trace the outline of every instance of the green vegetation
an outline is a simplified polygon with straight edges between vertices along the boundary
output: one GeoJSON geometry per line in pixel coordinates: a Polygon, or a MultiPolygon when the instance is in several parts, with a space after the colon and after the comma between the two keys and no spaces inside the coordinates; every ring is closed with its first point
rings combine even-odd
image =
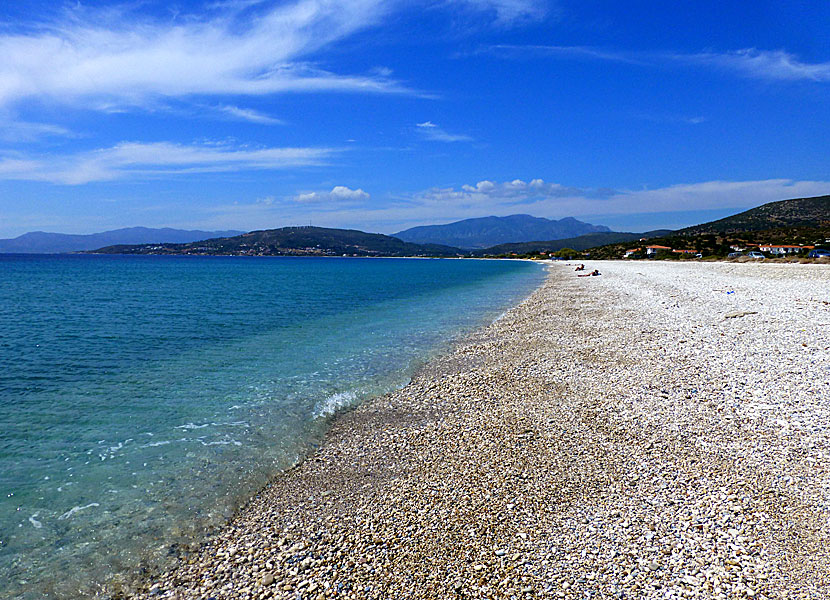
{"type": "Polygon", "coordinates": [[[774,202],[719,220],[678,230],[677,234],[683,236],[695,236],[705,234],[720,234],[725,235],[774,230],[781,232],[792,229],[814,229],[830,222],[830,196],[793,199],[774,202]]]}
{"type": "Polygon", "coordinates": [[[566,248],[581,252],[603,244],[611,244],[619,242],[627,242],[651,236],[655,233],[666,233],[666,231],[646,233],[607,232],[587,234],[576,237],[558,240],[542,241],[502,244],[485,249],[472,251],[474,256],[509,256],[518,255],[524,257],[546,255],[551,252],[557,252],[566,248]]]}
{"type": "MultiPolygon", "coordinates": [[[[693,258],[699,253],[704,258],[722,258],[739,248],[743,251],[759,250],[760,246],[771,245],[830,247],[830,196],[815,197],[774,202],[727,218],[683,229],[636,244],[617,243],[593,248],[589,251],[592,258],[616,259],[623,257],[626,251],[637,248],[639,256],[645,256],[646,245],[666,246],[674,250],[690,250],[695,252],[685,253],[658,251],[654,258],[682,260],[693,258]]],[[[805,248],[799,252],[785,256],[806,256],[810,248],[805,248]]],[[[764,253],[771,258],[774,254],[764,253]]]]}
{"type": "Polygon", "coordinates": [[[568,259],[568,260],[573,259],[580,257],[583,253],[571,248],[563,248],[560,250],[553,253],[552,252],[552,256],[559,258],[568,259]]]}

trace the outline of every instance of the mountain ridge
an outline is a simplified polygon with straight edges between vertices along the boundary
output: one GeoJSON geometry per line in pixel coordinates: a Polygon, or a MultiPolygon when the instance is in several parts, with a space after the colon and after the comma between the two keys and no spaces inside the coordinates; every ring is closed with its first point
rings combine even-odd
{"type": "Polygon", "coordinates": [[[571,217],[555,220],[523,214],[515,214],[503,217],[491,216],[467,219],[446,224],[418,226],[392,234],[401,240],[414,243],[435,243],[470,250],[484,249],[501,244],[562,239],[593,233],[607,233],[612,231],[607,227],[583,222],[571,217]]]}

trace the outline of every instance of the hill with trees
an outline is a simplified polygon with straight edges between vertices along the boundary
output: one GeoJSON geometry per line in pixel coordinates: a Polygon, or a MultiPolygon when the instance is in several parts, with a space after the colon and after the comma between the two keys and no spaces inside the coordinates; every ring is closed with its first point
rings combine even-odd
{"type": "Polygon", "coordinates": [[[577,250],[587,250],[599,245],[632,242],[645,238],[666,234],[670,230],[662,230],[654,232],[640,233],[617,232],[595,233],[565,239],[503,244],[484,249],[471,251],[474,256],[492,256],[529,255],[554,252],[566,248],[577,250]]]}
{"type": "MultiPolygon", "coordinates": [[[[695,252],[683,253],[665,253],[666,257],[678,258],[692,256],[699,253],[704,256],[723,257],[738,248],[750,250],[762,245],[788,245],[805,247],[799,254],[805,254],[811,247],[826,247],[830,245],[830,195],[811,198],[800,198],[773,202],[729,217],[679,230],[648,240],[648,244],[665,246],[675,250],[690,250],[695,252]]],[[[627,250],[644,250],[645,244],[615,243],[589,249],[591,257],[612,259],[621,258],[627,250]]]]}
{"type": "Polygon", "coordinates": [[[792,199],[773,202],[718,220],[678,230],[676,234],[684,236],[692,236],[710,234],[733,234],[737,233],[794,229],[810,229],[830,225],[830,195],[817,197],[792,199]]]}
{"type": "Polygon", "coordinates": [[[308,227],[292,227],[255,231],[236,236],[210,239],[183,244],[152,244],[107,246],[94,251],[96,253],[113,254],[221,255],[278,256],[458,256],[461,251],[455,248],[431,244],[412,244],[390,236],[353,230],[308,227]]]}

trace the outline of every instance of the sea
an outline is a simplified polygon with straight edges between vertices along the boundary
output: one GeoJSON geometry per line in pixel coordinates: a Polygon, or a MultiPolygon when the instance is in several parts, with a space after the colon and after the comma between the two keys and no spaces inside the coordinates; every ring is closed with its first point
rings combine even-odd
{"type": "Polygon", "coordinates": [[[0,598],[106,598],[106,591],[173,563],[179,549],[208,539],[253,495],[281,471],[300,461],[320,444],[333,417],[367,399],[405,386],[419,367],[471,331],[494,320],[530,294],[543,281],[544,268],[526,261],[294,257],[219,257],[67,255],[0,255],[0,598]]]}

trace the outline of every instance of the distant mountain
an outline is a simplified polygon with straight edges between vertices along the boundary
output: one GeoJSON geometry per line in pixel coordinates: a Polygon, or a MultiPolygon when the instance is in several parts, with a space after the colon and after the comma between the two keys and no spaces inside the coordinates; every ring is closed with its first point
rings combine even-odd
{"type": "Polygon", "coordinates": [[[338,256],[342,255],[367,256],[457,256],[461,251],[456,248],[432,244],[425,245],[409,243],[393,237],[354,230],[333,229],[307,226],[255,231],[235,236],[178,244],[115,245],[97,249],[95,253],[116,254],[222,255],[285,256],[338,256]]]}
{"type": "Polygon", "coordinates": [[[498,244],[570,238],[586,234],[600,232],[610,232],[609,228],[582,222],[570,217],[559,220],[553,220],[520,214],[503,217],[493,216],[469,219],[442,225],[422,226],[411,228],[392,235],[404,241],[422,244],[431,243],[470,249],[488,248],[498,244]]]}
{"type": "Polygon", "coordinates": [[[677,234],[686,236],[691,235],[726,233],[735,233],[797,227],[798,228],[815,228],[825,226],[830,222],[830,196],[821,196],[817,197],[793,199],[773,202],[718,220],[678,230],[677,234]]]}
{"type": "Polygon", "coordinates": [[[672,232],[669,230],[659,230],[645,233],[607,232],[593,233],[570,238],[556,240],[503,244],[484,249],[472,251],[475,256],[492,256],[506,254],[530,254],[556,251],[566,248],[582,251],[602,245],[623,243],[667,235],[672,232]]]}
{"type": "Polygon", "coordinates": [[[244,233],[240,231],[213,231],[183,230],[167,228],[154,229],[142,227],[132,227],[86,235],[80,235],[39,232],[31,232],[12,239],[0,239],[0,253],[63,253],[94,250],[103,246],[120,244],[171,243],[184,243],[211,238],[232,236],[244,233]]]}

